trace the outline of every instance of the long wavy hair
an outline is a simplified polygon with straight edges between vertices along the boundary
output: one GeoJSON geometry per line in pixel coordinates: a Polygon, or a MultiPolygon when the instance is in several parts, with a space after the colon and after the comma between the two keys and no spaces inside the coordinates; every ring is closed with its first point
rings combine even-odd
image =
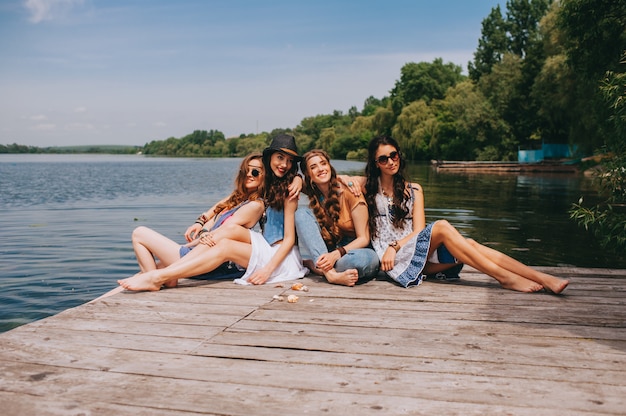
{"type": "Polygon", "coordinates": [[[377,236],[376,223],[376,218],[378,214],[375,199],[379,189],[381,172],[376,160],[376,153],[380,145],[390,145],[394,147],[399,155],[399,168],[397,173],[393,177],[393,196],[392,203],[390,207],[393,227],[400,228],[409,213],[408,201],[410,197],[410,193],[407,188],[407,181],[405,177],[405,173],[406,161],[396,140],[389,136],[378,136],[371,140],[368,147],[368,158],[365,170],[366,178],[365,190],[369,216],[369,223],[370,234],[373,238],[377,236]]]}
{"type": "MultiPolygon", "coordinates": [[[[265,182],[262,180],[259,186],[256,190],[250,190],[246,188],[248,165],[252,160],[258,160],[262,161],[262,154],[259,152],[255,152],[245,157],[240,164],[238,173],[235,179],[235,188],[227,200],[215,206],[215,217],[221,212],[232,208],[247,200],[253,201],[262,199],[265,192],[265,182]]],[[[263,174],[266,170],[264,164],[261,170],[263,174]]]]}
{"type": "Polygon", "coordinates": [[[303,192],[309,197],[309,205],[315,216],[320,227],[321,233],[328,249],[334,249],[339,242],[341,237],[338,225],[340,209],[339,196],[341,186],[337,178],[336,170],[330,163],[330,157],[326,151],[319,149],[314,149],[304,154],[303,159],[300,163],[301,170],[304,174],[303,192]],[[329,164],[331,173],[330,188],[329,198],[325,198],[321,191],[313,181],[308,166],[309,159],[318,156],[326,160],[329,164]]]}
{"type": "MultiPolygon", "coordinates": [[[[297,173],[298,168],[298,164],[296,160],[293,161],[291,169],[282,177],[276,176],[271,168],[270,162],[271,156],[279,150],[276,150],[272,152],[265,152],[263,155],[263,162],[265,169],[265,200],[266,206],[271,207],[279,211],[282,211],[284,207],[284,202],[289,194],[288,187],[292,182],[297,173]]],[[[293,156],[285,154],[288,158],[293,156]]]]}

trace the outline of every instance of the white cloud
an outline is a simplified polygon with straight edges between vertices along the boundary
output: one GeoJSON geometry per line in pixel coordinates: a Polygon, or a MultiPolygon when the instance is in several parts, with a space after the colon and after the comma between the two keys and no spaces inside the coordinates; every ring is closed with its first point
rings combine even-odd
{"type": "Polygon", "coordinates": [[[85,107],[79,106],[81,107],[76,107],[74,110],[75,113],[82,113],[87,112],[87,109],[85,107]]]}
{"type": "Polygon", "coordinates": [[[60,16],[62,16],[74,6],[83,4],[85,0],[25,0],[24,3],[25,8],[30,12],[30,21],[33,23],[39,23],[45,20],[51,20],[60,16]]]}
{"type": "Polygon", "coordinates": [[[155,125],[157,127],[165,127],[168,125],[164,122],[158,121],[160,122],[156,122],[155,125]]]}
{"type": "Polygon", "coordinates": [[[48,117],[44,115],[32,115],[34,116],[30,116],[29,119],[35,121],[43,121],[48,119],[48,117]]]}

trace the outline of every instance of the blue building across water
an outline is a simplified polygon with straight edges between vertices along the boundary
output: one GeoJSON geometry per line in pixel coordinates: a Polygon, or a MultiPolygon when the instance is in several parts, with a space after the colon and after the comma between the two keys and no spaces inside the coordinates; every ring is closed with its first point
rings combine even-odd
{"type": "Polygon", "coordinates": [[[541,149],[535,150],[518,150],[518,162],[523,163],[535,163],[540,162],[546,159],[556,159],[571,158],[577,152],[577,145],[559,144],[547,144],[543,143],[541,149]]]}

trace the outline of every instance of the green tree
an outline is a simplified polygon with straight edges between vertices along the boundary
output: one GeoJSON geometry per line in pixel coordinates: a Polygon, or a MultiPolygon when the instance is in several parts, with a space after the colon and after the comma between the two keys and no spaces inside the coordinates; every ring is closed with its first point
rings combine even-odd
{"type": "Polygon", "coordinates": [[[395,121],[395,115],[391,109],[391,105],[385,107],[381,107],[377,108],[372,117],[372,130],[375,135],[387,135],[391,134],[391,131],[395,121]]]}
{"type": "Polygon", "coordinates": [[[431,63],[424,62],[416,63],[407,63],[402,67],[400,80],[396,81],[394,88],[390,92],[391,107],[395,115],[399,115],[404,107],[417,100],[423,100],[428,103],[435,99],[443,99],[448,88],[463,80],[462,69],[461,67],[452,63],[444,64],[442,58],[437,58],[431,63]]]}
{"type": "Polygon", "coordinates": [[[611,127],[609,108],[605,105],[603,96],[598,87],[608,70],[616,74],[625,72],[624,66],[619,64],[621,54],[626,44],[626,2],[606,0],[568,0],[562,2],[557,18],[556,25],[561,33],[562,46],[571,75],[574,79],[574,87],[570,91],[573,97],[569,109],[571,113],[571,123],[569,127],[570,141],[579,144],[584,152],[588,152],[603,147],[607,138],[611,135],[611,127]]]}
{"type": "Polygon", "coordinates": [[[388,96],[382,99],[378,99],[373,96],[369,96],[365,101],[361,113],[362,116],[370,116],[374,114],[377,108],[381,107],[386,108],[389,100],[388,96]]]}
{"type": "MultiPolygon", "coordinates": [[[[585,206],[582,198],[572,208],[569,215],[580,225],[593,232],[602,246],[622,256],[626,250],[626,73],[608,71],[602,85],[601,90],[609,106],[611,113],[609,120],[612,126],[611,135],[606,144],[607,157],[602,161],[602,169],[596,171],[595,179],[599,183],[601,192],[605,199],[603,203],[590,207],[585,206]]],[[[626,51],[622,59],[622,64],[626,65],[626,51]]]]}
{"type": "Polygon", "coordinates": [[[427,127],[433,127],[433,122],[436,118],[431,109],[424,100],[418,100],[404,107],[395,124],[392,131],[392,136],[397,140],[405,155],[410,160],[426,159],[429,155],[429,148],[431,140],[433,136],[432,129],[427,127]]]}
{"type": "Polygon", "coordinates": [[[507,10],[506,25],[509,36],[509,51],[523,58],[528,55],[533,44],[536,44],[538,40],[539,22],[546,13],[550,5],[551,1],[545,0],[509,0],[507,3],[507,10]]]}
{"type": "Polygon", "coordinates": [[[439,115],[440,131],[437,136],[437,158],[464,160],[476,159],[481,160],[514,160],[516,156],[516,150],[512,144],[510,127],[499,115],[494,109],[489,101],[471,81],[465,81],[449,89],[445,99],[436,103],[437,111],[439,115]]]}
{"type": "Polygon", "coordinates": [[[335,132],[335,127],[330,127],[322,130],[319,138],[316,144],[316,147],[329,151],[334,141],[336,140],[337,136],[335,132]]]}
{"type": "Polygon", "coordinates": [[[479,39],[477,49],[474,55],[474,60],[468,64],[468,71],[471,79],[477,81],[484,75],[490,73],[493,66],[501,61],[504,54],[509,50],[508,45],[507,28],[499,5],[492,9],[489,15],[482,22],[481,38],[479,39]]]}
{"type": "Polygon", "coordinates": [[[559,14],[558,24],[564,33],[565,47],[569,62],[573,69],[591,80],[598,81],[603,77],[606,71],[625,72],[619,64],[620,58],[626,44],[626,2],[611,0],[563,0],[559,14]]]}

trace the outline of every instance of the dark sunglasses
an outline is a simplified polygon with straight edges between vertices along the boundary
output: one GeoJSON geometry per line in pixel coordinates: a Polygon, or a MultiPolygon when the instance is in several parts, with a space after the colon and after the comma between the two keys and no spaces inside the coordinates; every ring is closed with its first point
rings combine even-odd
{"type": "Polygon", "coordinates": [[[254,178],[259,177],[262,172],[257,168],[249,168],[246,170],[241,172],[244,173],[246,176],[248,173],[251,174],[254,178]]]}
{"type": "Polygon", "coordinates": [[[382,165],[387,164],[389,159],[390,159],[395,162],[399,159],[399,154],[397,151],[393,151],[388,155],[383,155],[379,156],[376,160],[376,162],[382,165]]]}

